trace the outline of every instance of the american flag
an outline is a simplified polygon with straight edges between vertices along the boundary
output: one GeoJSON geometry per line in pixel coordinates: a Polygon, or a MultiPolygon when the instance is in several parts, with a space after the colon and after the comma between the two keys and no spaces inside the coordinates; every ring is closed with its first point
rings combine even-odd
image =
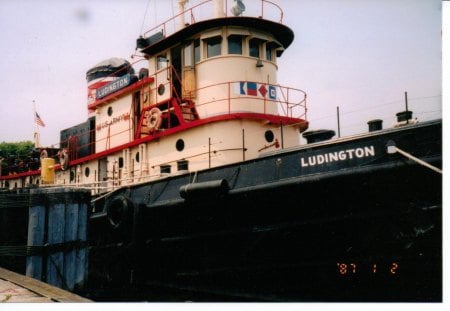
{"type": "Polygon", "coordinates": [[[36,111],[35,114],[35,124],[40,126],[45,127],[45,125],[43,121],[40,117],[38,113],[36,111]]]}

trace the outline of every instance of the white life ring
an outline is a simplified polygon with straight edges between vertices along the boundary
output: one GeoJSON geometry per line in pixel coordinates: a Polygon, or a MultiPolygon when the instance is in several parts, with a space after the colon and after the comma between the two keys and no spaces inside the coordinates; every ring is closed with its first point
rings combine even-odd
{"type": "Polygon", "coordinates": [[[61,167],[62,170],[66,170],[68,168],[69,164],[69,157],[68,153],[66,149],[64,149],[59,152],[59,160],[61,167]]]}
{"type": "Polygon", "coordinates": [[[148,121],[148,127],[151,132],[159,130],[160,127],[162,122],[162,117],[161,119],[162,113],[158,108],[155,107],[150,110],[149,115],[150,115],[148,121]]]}
{"type": "Polygon", "coordinates": [[[40,159],[47,158],[48,158],[48,154],[46,150],[47,149],[42,149],[40,155],[40,159]]]}

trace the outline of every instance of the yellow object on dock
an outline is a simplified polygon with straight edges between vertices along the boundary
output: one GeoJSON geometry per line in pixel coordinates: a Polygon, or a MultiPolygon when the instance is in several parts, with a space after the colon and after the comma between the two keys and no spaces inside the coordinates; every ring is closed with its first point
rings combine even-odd
{"type": "Polygon", "coordinates": [[[51,158],[42,158],[41,161],[41,175],[42,183],[45,184],[54,184],[55,176],[55,172],[54,168],[55,164],[55,159],[51,158]]]}
{"type": "Polygon", "coordinates": [[[72,293],[34,279],[16,273],[2,268],[0,268],[0,302],[8,302],[33,303],[42,302],[46,303],[55,302],[90,302],[92,301],[72,293]]]}

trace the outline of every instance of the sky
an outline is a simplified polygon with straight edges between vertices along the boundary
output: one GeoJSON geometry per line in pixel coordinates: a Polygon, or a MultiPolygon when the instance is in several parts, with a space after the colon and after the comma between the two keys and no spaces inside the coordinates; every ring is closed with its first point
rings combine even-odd
{"type": "MultiPolygon", "coordinates": [[[[409,108],[419,120],[427,120],[441,117],[442,89],[442,35],[441,31],[442,17],[441,0],[271,0],[284,8],[284,23],[295,32],[295,40],[278,61],[278,82],[283,85],[302,89],[308,93],[308,118],[311,130],[325,128],[337,131],[336,108],[340,110],[341,135],[345,136],[367,131],[367,120],[384,119],[383,127],[391,127],[396,113],[404,109],[404,91],[408,92],[409,108]]],[[[136,38],[144,31],[172,16],[177,7],[176,0],[64,0],[1,0],[0,5],[0,71],[2,75],[0,87],[0,141],[13,141],[32,140],[35,128],[33,116],[33,100],[39,115],[47,126],[39,128],[42,145],[48,146],[59,143],[59,131],[83,122],[87,119],[85,72],[102,60],[112,57],[129,58],[135,51],[136,38]]],[[[243,0],[249,9],[254,0],[243,0]]],[[[200,0],[191,0],[190,5],[196,4],[200,0]]]]}

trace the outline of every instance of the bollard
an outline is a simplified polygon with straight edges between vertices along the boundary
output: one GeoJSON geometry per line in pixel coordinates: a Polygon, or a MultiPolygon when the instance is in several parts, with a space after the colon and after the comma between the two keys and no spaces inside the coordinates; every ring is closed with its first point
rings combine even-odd
{"type": "Polygon", "coordinates": [[[55,167],[55,160],[52,158],[42,158],[41,161],[41,179],[43,184],[54,184],[55,176],[54,165],[55,167]]]}

